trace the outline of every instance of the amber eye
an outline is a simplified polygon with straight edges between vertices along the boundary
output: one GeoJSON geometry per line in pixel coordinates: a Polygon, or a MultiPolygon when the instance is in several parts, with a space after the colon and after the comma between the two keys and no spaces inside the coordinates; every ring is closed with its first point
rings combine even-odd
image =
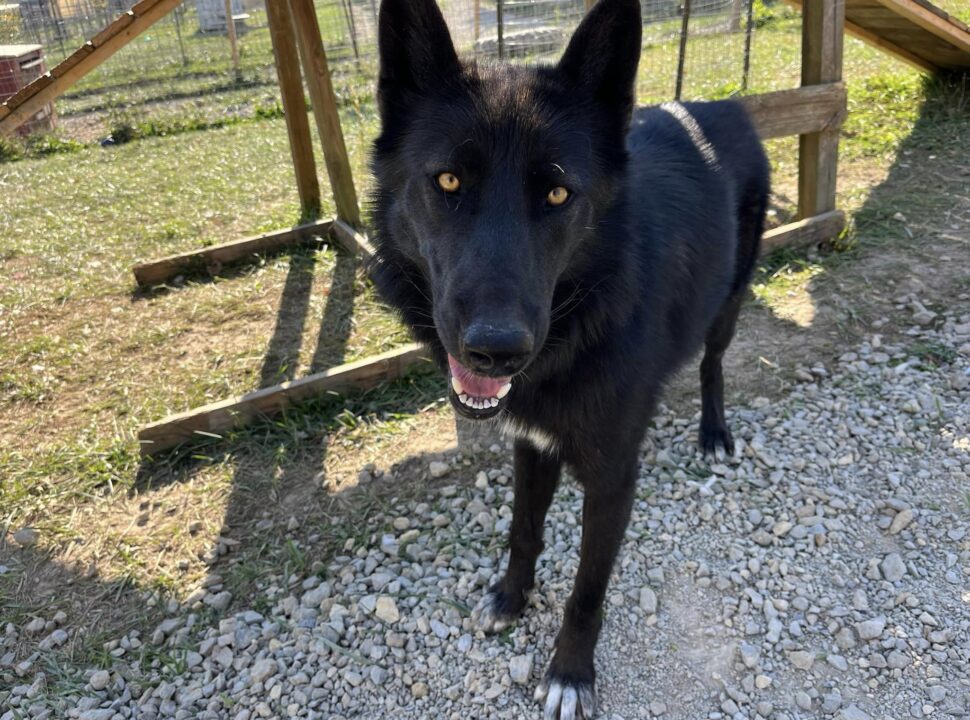
{"type": "Polygon", "coordinates": [[[437,181],[440,188],[446,192],[453,193],[459,190],[461,184],[457,176],[449,172],[442,172],[437,177],[437,181]]]}
{"type": "Polygon", "coordinates": [[[556,206],[561,206],[569,199],[569,191],[565,188],[561,186],[557,186],[549,191],[547,195],[547,201],[549,205],[556,206]]]}

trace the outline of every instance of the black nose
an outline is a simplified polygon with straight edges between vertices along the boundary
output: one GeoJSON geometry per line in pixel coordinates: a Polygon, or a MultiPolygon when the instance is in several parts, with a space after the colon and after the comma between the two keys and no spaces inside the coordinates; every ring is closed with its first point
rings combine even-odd
{"type": "Polygon", "coordinates": [[[485,374],[512,375],[523,367],[531,356],[534,346],[534,335],[522,325],[496,325],[484,323],[474,323],[464,332],[463,341],[464,359],[467,366],[474,371],[485,374]]]}

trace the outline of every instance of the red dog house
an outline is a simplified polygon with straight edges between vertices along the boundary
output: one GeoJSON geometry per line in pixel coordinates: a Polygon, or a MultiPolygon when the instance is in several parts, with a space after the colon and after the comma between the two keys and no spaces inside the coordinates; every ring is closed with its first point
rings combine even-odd
{"type": "MultiPolygon", "coordinates": [[[[5,101],[31,82],[46,72],[42,45],[0,45],[0,103],[5,101]]],[[[17,129],[18,134],[27,135],[39,131],[50,131],[54,126],[54,105],[50,102],[17,129]]]]}

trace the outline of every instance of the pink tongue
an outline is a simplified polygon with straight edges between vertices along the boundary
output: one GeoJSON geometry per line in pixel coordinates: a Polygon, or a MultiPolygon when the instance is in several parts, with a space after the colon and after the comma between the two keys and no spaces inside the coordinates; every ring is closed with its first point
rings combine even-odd
{"type": "Polygon", "coordinates": [[[449,354],[448,357],[451,373],[460,383],[465,393],[471,396],[487,398],[497,396],[500,389],[510,381],[509,377],[499,378],[494,378],[476,374],[461,364],[449,354]]]}

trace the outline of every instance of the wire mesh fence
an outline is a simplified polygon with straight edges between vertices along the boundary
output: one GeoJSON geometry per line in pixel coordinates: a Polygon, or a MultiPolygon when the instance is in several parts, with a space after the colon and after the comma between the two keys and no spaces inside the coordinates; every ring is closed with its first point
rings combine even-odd
{"type": "MultiPolygon", "coordinates": [[[[264,0],[231,0],[231,22],[236,31],[239,53],[235,66],[227,35],[226,0],[186,0],[177,9],[92,72],[56,103],[62,135],[90,142],[136,124],[190,126],[211,124],[279,113],[278,92],[264,0]]],[[[642,0],[644,41],[637,92],[642,103],[673,99],[679,85],[684,99],[721,97],[745,90],[766,90],[797,85],[800,52],[797,20],[771,0],[642,0]],[[786,33],[784,42],[760,43],[765,33],[786,33]]],[[[460,53],[484,59],[499,58],[520,62],[553,62],[585,12],[584,0],[438,0],[460,53]]],[[[130,0],[0,0],[0,45],[41,44],[48,67],[54,66],[126,9],[130,0]]],[[[317,0],[316,7],[338,97],[342,102],[365,103],[372,97],[376,70],[378,0],[317,0]]]]}

